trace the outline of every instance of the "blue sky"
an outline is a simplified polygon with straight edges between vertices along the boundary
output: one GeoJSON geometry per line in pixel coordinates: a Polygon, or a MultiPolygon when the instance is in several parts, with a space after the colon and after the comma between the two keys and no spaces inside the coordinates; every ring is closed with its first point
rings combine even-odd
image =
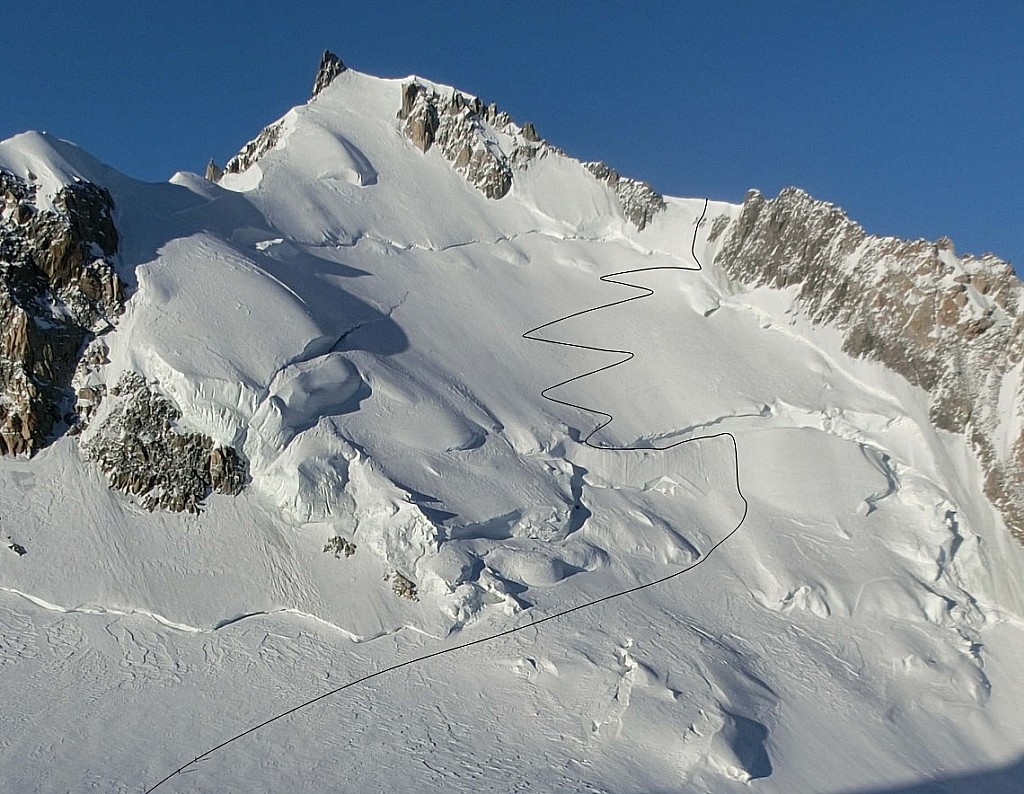
{"type": "Polygon", "coordinates": [[[321,50],[329,47],[355,69],[385,76],[423,75],[493,100],[577,158],[605,160],[623,173],[648,180],[664,193],[739,201],[750,186],[770,194],[794,184],[842,206],[871,232],[929,238],[950,235],[961,253],[991,251],[1024,266],[1024,70],[1021,63],[1024,16],[1021,4],[974,2],[638,2],[321,2],[17,3],[5,0],[0,31],[0,139],[25,129],[45,129],[76,142],[119,169],[143,179],[164,180],[176,170],[201,170],[210,155],[222,162],[266,124],[306,99],[321,50]]]}

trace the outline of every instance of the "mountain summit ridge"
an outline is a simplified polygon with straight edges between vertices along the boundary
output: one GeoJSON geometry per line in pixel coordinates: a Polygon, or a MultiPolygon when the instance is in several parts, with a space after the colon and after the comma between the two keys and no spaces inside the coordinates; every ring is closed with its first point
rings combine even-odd
{"type": "MultiPolygon", "coordinates": [[[[122,298],[73,350],[78,434],[47,435],[32,455],[0,455],[0,652],[2,708],[16,727],[0,745],[0,782],[12,790],[144,787],[232,736],[244,737],[169,783],[218,789],[398,790],[719,791],[866,791],[1011,763],[1020,747],[1024,696],[1016,664],[1024,650],[1024,550],[1008,532],[987,478],[1015,456],[1019,284],[993,259],[956,258],[949,246],[870,237],[836,208],[792,189],[738,204],[665,196],[602,165],[577,161],[482,99],[419,77],[380,79],[343,66],[325,53],[311,99],[271,123],[219,174],[176,173],[167,184],[139,183],[53,136],[29,133],[0,143],[0,172],[15,198],[4,198],[1,282],[14,295],[17,275],[44,263],[6,252],[44,249],[25,219],[50,211],[65,188],[105,196],[117,243],[92,221],[80,232],[82,263],[116,275],[122,298]],[[263,732],[247,729],[345,683],[391,667],[390,674],[263,732]],[[436,652],[565,613],[565,617],[439,658],[436,652]],[[993,468],[978,453],[975,429],[996,456],[993,468]]],[[[22,305],[28,322],[51,332],[89,280],[60,269],[61,285],[22,305]]],[[[30,366],[6,335],[1,373],[30,366]]],[[[58,211],[60,229],[81,226],[58,211]]]]}
{"type": "MultiPolygon", "coordinates": [[[[406,135],[424,155],[434,144],[452,166],[489,199],[501,199],[511,190],[515,174],[528,168],[531,161],[551,155],[572,159],[565,152],[542,139],[532,123],[516,124],[507,112],[454,88],[410,76],[400,81],[402,98],[395,112],[406,135]]],[[[603,162],[583,163],[594,177],[611,188],[627,218],[642,231],[665,206],[664,199],[648,183],[622,176],[603,162]]],[[[229,161],[225,169],[229,173],[239,173],[246,170],[278,143],[285,122],[284,118],[267,126],[229,161]]],[[[347,69],[337,56],[325,50],[309,102],[313,102],[336,77],[347,69]]],[[[216,182],[221,177],[214,172],[209,172],[216,182]]]]}

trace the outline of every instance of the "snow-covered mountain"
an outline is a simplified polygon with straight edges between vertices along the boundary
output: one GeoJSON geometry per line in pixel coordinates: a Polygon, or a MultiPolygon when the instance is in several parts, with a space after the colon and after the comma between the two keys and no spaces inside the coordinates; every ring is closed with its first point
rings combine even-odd
{"type": "Polygon", "coordinates": [[[956,257],[950,244],[872,238],[835,208],[792,190],[770,200],[752,192],[742,205],[667,197],[601,163],[581,163],[482,100],[415,76],[391,81],[357,73],[325,53],[311,99],[266,128],[221,169],[176,174],[168,184],[139,183],[53,135],[29,132],[0,143],[0,530],[1,789],[13,791],[144,791],[184,764],[158,791],[340,791],[819,792],[1020,790],[1024,693],[1016,666],[1024,647],[1024,551],[1012,536],[1024,527],[1020,282],[995,258],[956,257]],[[324,699],[187,763],[253,726],[374,670],[521,627],[525,629],[404,667],[324,699]],[[687,573],[619,598],[601,600],[685,569],[687,573]],[[537,620],[597,600],[595,605],[531,627],[537,620]]]}

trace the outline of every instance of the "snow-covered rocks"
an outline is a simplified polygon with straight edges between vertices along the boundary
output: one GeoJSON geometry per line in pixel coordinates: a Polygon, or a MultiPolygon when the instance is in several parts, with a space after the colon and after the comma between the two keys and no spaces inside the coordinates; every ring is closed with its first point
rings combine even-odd
{"type": "Polygon", "coordinates": [[[85,342],[98,332],[105,331],[123,308],[124,287],[112,264],[118,248],[118,234],[112,219],[113,202],[107,189],[82,181],[67,184],[51,199],[49,207],[38,205],[38,186],[0,169],[0,328],[0,396],[0,454],[32,454],[45,445],[58,424],[73,425],[77,421],[69,389],[85,342]]]}
{"type": "MultiPolygon", "coordinates": [[[[264,128],[256,138],[249,142],[234,156],[226,163],[223,173],[237,174],[247,171],[265,154],[279,144],[284,127],[282,122],[276,122],[264,128]]],[[[212,175],[217,175],[215,170],[212,175]]]]}
{"type": "Polygon", "coordinates": [[[314,82],[310,98],[315,99],[320,93],[325,88],[340,74],[347,68],[338,56],[326,49],[322,54],[321,59],[314,82]]]}
{"type": "MultiPolygon", "coordinates": [[[[776,791],[885,790],[897,782],[1008,761],[1020,747],[1024,696],[1016,663],[1024,649],[1024,556],[986,497],[983,471],[965,436],[935,427],[931,395],[885,364],[852,355],[835,323],[811,324],[793,294],[820,278],[809,265],[784,288],[738,289],[739,277],[714,262],[744,208],[701,200],[659,197],[593,172],[488,106],[422,79],[384,80],[344,69],[250,149],[247,169],[212,181],[181,172],[166,186],[135,182],[49,135],[0,142],[0,164],[52,197],[78,177],[107,187],[117,204],[121,275],[133,291],[115,329],[87,345],[73,380],[88,427],[31,459],[0,459],[0,634],[1,708],[15,729],[0,744],[0,788],[78,790],[83,779],[104,790],[155,781],[208,748],[304,701],[387,667],[377,686],[347,688],[324,710],[253,732],[195,766],[186,784],[203,788],[336,790],[339,780],[428,790],[731,791],[745,785],[776,791]],[[665,451],[594,449],[579,443],[601,419],[597,410],[616,417],[594,440],[640,448],[717,435],[665,451]],[[625,364],[569,380],[628,355],[536,343],[522,334],[543,324],[545,337],[636,354],[625,364]],[[412,140],[396,112],[411,82],[409,110],[424,114],[412,140]],[[240,485],[245,461],[251,484],[232,499],[204,495],[240,485]],[[503,163],[511,170],[511,189],[492,199],[503,163]],[[625,286],[601,275],[643,269],[625,286]],[[541,392],[556,396],[595,412],[552,404],[541,392]]],[[[846,243],[845,227],[797,205],[778,212],[794,229],[749,250],[783,271],[804,252],[846,243]]],[[[1003,287],[985,268],[964,264],[964,314],[953,315],[968,346],[995,334],[1002,316],[967,309],[1003,287]]],[[[997,408],[1006,439],[1020,435],[1014,411],[997,408]]],[[[1020,383],[1010,373],[998,395],[1011,408],[1020,383]]]]}
{"type": "Polygon", "coordinates": [[[877,360],[931,394],[931,417],[939,428],[966,435],[986,472],[985,491],[1018,537],[1024,540],[1024,392],[1020,373],[1024,356],[1024,288],[1009,265],[990,255],[957,257],[948,238],[934,243],[871,236],[834,206],[791,187],[770,200],[755,191],[748,194],[738,217],[730,224],[715,227],[722,243],[714,263],[732,278],[744,284],[794,290],[803,309],[814,322],[840,329],[845,350],[854,356],[877,360]]]}
{"type": "Polygon", "coordinates": [[[233,448],[215,445],[210,438],[194,433],[185,432],[175,427],[182,414],[167,398],[159,394],[137,373],[126,372],[111,390],[102,414],[84,439],[83,450],[85,458],[98,464],[108,478],[111,487],[134,496],[144,509],[153,510],[158,507],[172,511],[198,513],[202,502],[211,492],[229,495],[238,494],[249,480],[246,465],[233,448]]]}
{"type": "MultiPolygon", "coordinates": [[[[424,154],[435,146],[458,173],[490,199],[500,199],[508,194],[516,180],[516,175],[528,168],[535,160],[553,155],[565,159],[567,155],[541,138],[533,124],[517,125],[508,113],[475,97],[468,97],[455,90],[443,90],[414,80],[402,84],[401,105],[397,115],[406,136],[424,154]]],[[[603,162],[583,163],[584,168],[613,192],[625,217],[640,231],[646,228],[657,213],[665,209],[665,200],[648,183],[623,177],[603,162]]]]}
{"type": "Polygon", "coordinates": [[[466,180],[490,199],[501,199],[512,188],[513,174],[510,159],[499,142],[497,132],[517,134],[510,118],[492,105],[485,105],[477,98],[468,99],[457,91],[443,96],[416,81],[402,85],[402,104],[397,117],[403,122],[403,130],[416,147],[425,153],[436,144],[439,151],[466,180]]]}
{"type": "Polygon", "coordinates": [[[626,217],[641,231],[651,223],[655,215],[666,208],[664,197],[659,194],[647,183],[639,180],[623,177],[616,171],[603,162],[584,162],[584,167],[593,174],[596,179],[605,183],[613,190],[626,217]]]}

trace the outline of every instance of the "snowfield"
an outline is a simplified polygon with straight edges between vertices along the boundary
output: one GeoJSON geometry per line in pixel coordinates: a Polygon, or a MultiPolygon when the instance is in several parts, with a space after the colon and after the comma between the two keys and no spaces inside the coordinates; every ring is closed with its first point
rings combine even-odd
{"type": "MultiPolygon", "coordinates": [[[[32,459],[0,459],[0,530],[27,550],[22,557],[0,544],[0,790],[140,792],[211,747],[284,710],[387,665],[500,632],[669,574],[696,561],[736,526],[743,509],[733,473],[736,463],[750,511],[739,531],[693,571],[659,586],[376,678],[235,741],[159,787],[161,792],[309,791],[812,792],[925,791],[1020,791],[1024,738],[1024,554],[984,496],[980,466],[965,441],[930,424],[927,394],[880,365],[843,354],[838,333],[809,325],[786,291],[742,288],[714,268],[713,220],[737,215],[735,206],[705,199],[672,199],[643,232],[626,220],[613,192],[571,157],[550,153],[517,172],[509,195],[489,200],[434,149],[421,153],[396,122],[402,83],[345,70],[313,101],[288,112],[277,144],[252,167],[214,183],[183,172],[164,185],[133,181],[51,134],[25,133],[0,144],[0,167],[37,180],[46,196],[76,177],[106,185],[116,201],[122,272],[133,295],[109,342],[108,386],[129,370],[143,374],[182,411],[181,426],[241,450],[252,481],[239,497],[210,496],[201,515],[143,511],[82,457],[79,438],[63,437],[32,459]],[[599,278],[629,269],[696,266],[703,271],[655,271],[627,278],[655,294],[544,328],[543,338],[636,352],[631,361],[562,387],[553,396],[615,416],[593,440],[607,446],[660,446],[717,432],[735,435],[739,456],[724,436],[658,452],[597,450],[579,443],[602,418],[543,399],[541,390],[617,358],[522,338],[529,328],[638,293],[599,278]],[[356,545],[351,557],[323,550],[337,536],[356,545]],[[416,600],[395,594],[403,580],[415,586],[416,600]]],[[[101,427],[107,402],[81,439],[101,427]]]]}

